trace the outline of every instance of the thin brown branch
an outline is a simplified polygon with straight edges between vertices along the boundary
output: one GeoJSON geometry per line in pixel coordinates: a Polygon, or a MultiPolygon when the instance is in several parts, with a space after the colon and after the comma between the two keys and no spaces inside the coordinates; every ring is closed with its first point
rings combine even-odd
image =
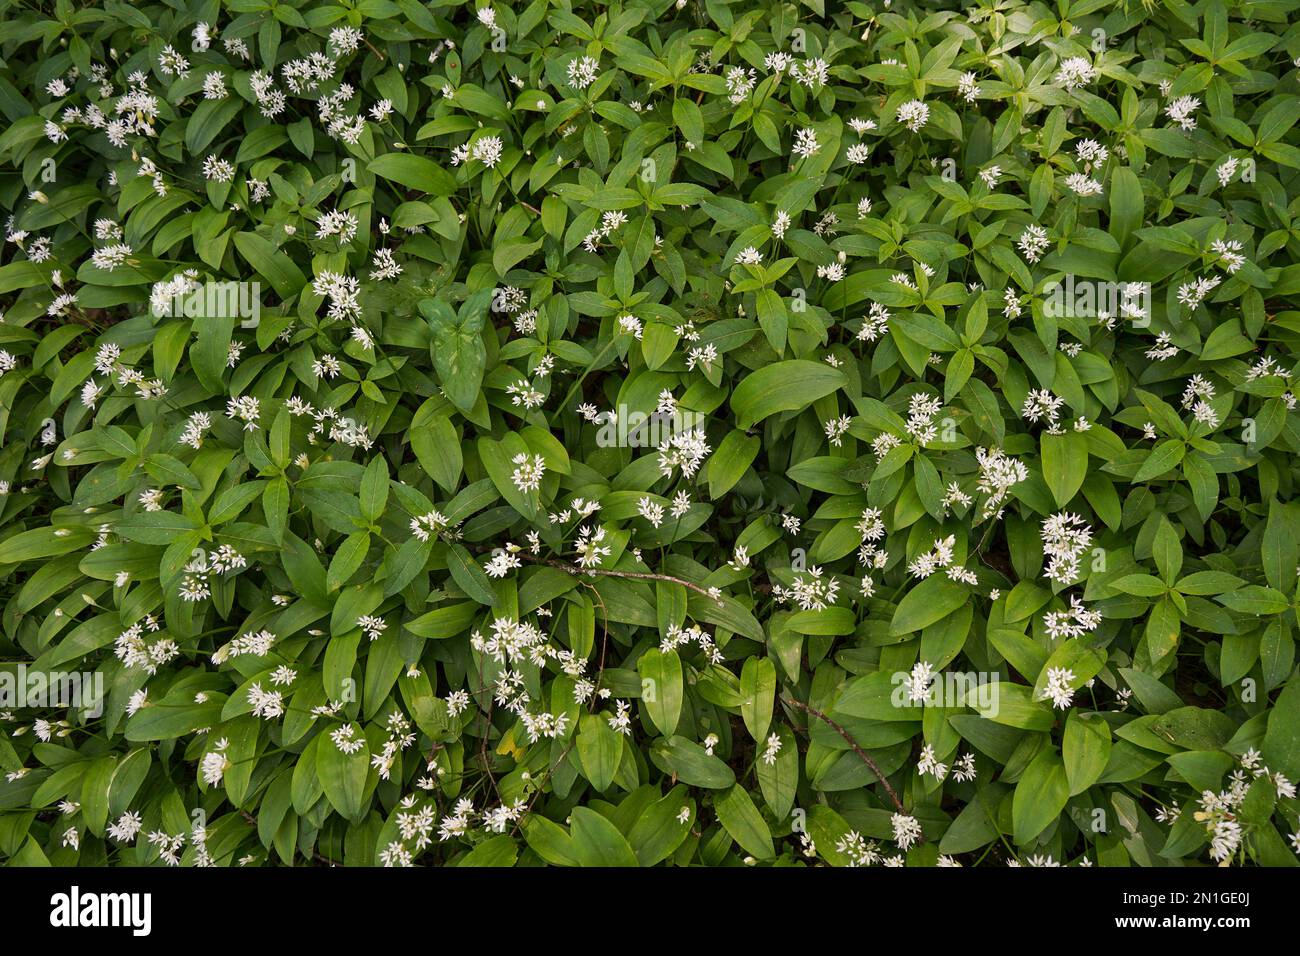
{"type": "MultiPolygon", "coordinates": [[[[485,726],[479,749],[479,755],[485,771],[498,798],[498,802],[502,802],[500,790],[491,768],[491,758],[488,752],[488,739],[493,728],[492,719],[495,702],[495,696],[489,694],[487,711],[483,718],[485,726]]],[[[478,693],[486,692],[486,684],[484,670],[485,656],[480,656],[478,675],[479,682],[478,693]]]]}
{"type": "MultiPolygon", "coordinates": [[[[678,577],[659,573],[623,571],[594,568],[589,569],[558,560],[532,555],[524,551],[516,552],[516,556],[523,560],[556,568],[578,577],[597,576],[644,580],[664,581],[677,584],[703,595],[721,606],[723,602],[721,598],[702,586],[678,577]]],[[[496,548],[478,548],[479,553],[485,553],[496,548]]]]}
{"type": "Polygon", "coordinates": [[[602,614],[602,638],[600,659],[592,696],[589,711],[594,712],[596,705],[605,667],[609,636],[608,627],[609,620],[607,609],[599,592],[594,586],[583,582],[584,586],[590,589],[600,606],[602,614]]]}
{"type": "Polygon", "coordinates": [[[784,701],[788,704],[802,710],[825,723],[839,734],[849,745],[854,752],[876,776],[884,787],[899,813],[907,813],[898,795],[873,759],[852,737],[844,727],[825,714],[809,705],[791,697],[784,697],[784,701]]]}
{"type": "Polygon", "coordinates": [[[721,606],[723,602],[720,597],[716,596],[707,589],[695,583],[673,576],[655,573],[623,571],[600,569],[586,569],[553,559],[537,559],[539,563],[558,568],[576,576],[601,576],[645,580],[664,581],[679,584],[708,598],[721,606]]]}

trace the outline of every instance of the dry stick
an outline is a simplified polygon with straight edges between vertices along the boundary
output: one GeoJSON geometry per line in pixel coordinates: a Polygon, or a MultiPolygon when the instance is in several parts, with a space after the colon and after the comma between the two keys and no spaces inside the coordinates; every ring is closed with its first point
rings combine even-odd
{"type": "MultiPolygon", "coordinates": [[[[486,716],[484,717],[485,727],[479,750],[479,755],[499,802],[504,803],[501,794],[490,765],[491,759],[487,752],[488,746],[488,738],[492,730],[492,719],[495,702],[495,696],[490,696],[486,716]]],[[[486,689],[485,677],[483,669],[485,662],[485,656],[481,656],[478,670],[479,686],[478,693],[483,693],[486,689]]]]}
{"type": "Polygon", "coordinates": [[[589,711],[594,711],[595,705],[603,676],[605,666],[608,642],[608,628],[609,618],[607,609],[599,592],[594,586],[584,582],[580,582],[591,591],[600,605],[602,613],[602,638],[601,653],[593,693],[592,701],[589,711]]]}
{"type": "MultiPolygon", "coordinates": [[[[720,607],[723,603],[721,599],[702,586],[680,578],[664,574],[600,569],[587,569],[561,561],[532,555],[526,552],[517,552],[516,556],[524,560],[557,568],[575,576],[600,576],[647,580],[664,581],[679,584],[716,602],[720,607]]],[[[479,553],[485,553],[482,548],[479,553]]]]}
{"type": "Polygon", "coordinates": [[[877,777],[887,792],[899,813],[906,813],[904,806],[894,789],[873,759],[866,753],[843,727],[825,714],[807,704],[791,697],[783,698],[787,704],[794,706],[819,719],[836,731],[850,746],[855,753],[869,768],[877,777]]]}

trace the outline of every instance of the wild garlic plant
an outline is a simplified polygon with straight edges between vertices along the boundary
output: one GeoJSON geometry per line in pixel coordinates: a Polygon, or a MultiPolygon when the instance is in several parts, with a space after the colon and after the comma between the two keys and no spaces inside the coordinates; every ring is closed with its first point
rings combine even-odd
{"type": "Polygon", "coordinates": [[[20,865],[708,865],[895,866],[1292,865],[1300,848],[1300,684],[1294,652],[1300,557],[1297,246],[1290,211],[1300,180],[1294,4],[947,5],[670,1],[611,3],[165,4],[15,5],[0,28],[0,588],[0,859],[20,865]]]}

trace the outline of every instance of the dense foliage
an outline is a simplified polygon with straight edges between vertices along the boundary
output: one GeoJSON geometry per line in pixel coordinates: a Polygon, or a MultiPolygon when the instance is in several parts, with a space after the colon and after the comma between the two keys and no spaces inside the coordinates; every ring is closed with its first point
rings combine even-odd
{"type": "Polygon", "coordinates": [[[0,2],[0,204],[8,216],[0,262],[0,856],[15,864],[348,865],[1294,865],[1300,842],[1300,677],[1296,671],[1300,312],[1300,1],[840,2],[281,0],[0,2]]]}

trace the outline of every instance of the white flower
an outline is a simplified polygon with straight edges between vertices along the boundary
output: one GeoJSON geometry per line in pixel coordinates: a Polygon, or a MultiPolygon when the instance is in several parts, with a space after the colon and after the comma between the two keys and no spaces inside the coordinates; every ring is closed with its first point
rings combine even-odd
{"type": "Polygon", "coordinates": [[[1072,670],[1065,668],[1048,668],[1048,681],[1042,694],[1043,698],[1050,698],[1055,708],[1062,709],[1069,707],[1072,701],[1074,692],[1070,685],[1076,678],[1072,670]]]}
{"type": "Polygon", "coordinates": [[[484,570],[490,577],[499,578],[503,577],[511,570],[521,567],[521,561],[517,556],[503,549],[499,549],[493,555],[489,561],[484,564],[484,570]]]}
{"type": "Polygon", "coordinates": [[[1065,182],[1067,187],[1076,194],[1084,197],[1102,194],[1103,188],[1100,183],[1081,173],[1075,173],[1067,176],[1065,182]]]}
{"type": "Polygon", "coordinates": [[[1061,512],[1043,520],[1041,534],[1044,552],[1049,560],[1044,576],[1063,585],[1075,580],[1079,573],[1079,558],[1092,542],[1092,531],[1082,517],[1068,512],[1061,512]]]}
{"type": "Polygon", "coordinates": [[[1228,156],[1216,169],[1216,174],[1219,180],[1220,185],[1226,187],[1232,180],[1235,174],[1239,164],[1239,160],[1235,157],[1228,156]]]}
{"type": "Polygon", "coordinates": [[[1025,257],[1031,263],[1039,262],[1044,252],[1050,247],[1050,242],[1044,229],[1036,224],[1029,224],[1021,234],[1017,243],[1025,257]]]}
{"type": "Polygon", "coordinates": [[[329,36],[329,45],[335,49],[339,55],[344,55],[355,52],[364,40],[363,32],[354,27],[338,27],[331,30],[329,36]]]}
{"type": "Polygon", "coordinates": [[[916,132],[926,125],[929,117],[929,106],[919,100],[911,100],[901,105],[898,109],[896,116],[897,121],[906,125],[910,131],[916,132]]]}
{"type": "Polygon", "coordinates": [[[1243,248],[1241,241],[1216,239],[1212,242],[1210,251],[1219,258],[1228,274],[1235,274],[1247,261],[1245,256],[1240,253],[1243,248]]]}
{"type": "Polygon", "coordinates": [[[832,576],[823,578],[823,569],[814,565],[804,574],[795,575],[791,585],[788,589],[778,584],[773,585],[773,596],[778,600],[797,604],[802,610],[822,610],[836,602],[840,582],[832,576]]]}
{"type": "Polygon", "coordinates": [[[92,256],[92,264],[99,270],[110,271],[124,264],[133,251],[131,246],[124,244],[116,244],[96,249],[92,256]]]}
{"type": "Polygon", "coordinates": [[[1029,392],[1024,400],[1021,413],[1024,418],[1031,422],[1037,422],[1041,419],[1046,419],[1050,432],[1058,426],[1060,410],[1064,404],[1064,400],[1055,396],[1047,389],[1036,389],[1029,392]]]}
{"type": "Polygon", "coordinates": [[[821,148],[816,136],[815,130],[808,128],[802,128],[796,132],[794,143],[791,150],[793,154],[805,159],[817,153],[821,148]]]}
{"type": "Polygon", "coordinates": [[[841,448],[843,436],[847,433],[852,421],[849,416],[843,416],[826,421],[823,426],[830,445],[841,448]]]}
{"type": "Polygon", "coordinates": [[[1056,83],[1064,86],[1068,90],[1072,90],[1078,87],[1094,81],[1098,77],[1098,72],[1086,57],[1070,57],[1062,62],[1055,78],[1056,83]]]}
{"type": "Polygon", "coordinates": [[[790,66],[791,77],[810,89],[824,85],[828,78],[828,64],[821,58],[804,59],[802,65],[795,63],[790,66]]]}
{"type": "Polygon", "coordinates": [[[866,841],[857,830],[851,830],[836,842],[836,851],[848,857],[850,867],[867,867],[879,862],[881,857],[878,844],[874,841],[866,841]]]}
{"type": "Polygon", "coordinates": [[[340,244],[349,243],[356,235],[359,227],[359,223],[356,216],[351,212],[334,210],[321,215],[317,222],[317,229],[316,238],[321,239],[337,236],[340,244]]]}
{"type": "Polygon", "coordinates": [[[977,490],[989,496],[984,506],[984,516],[989,517],[996,513],[1012,487],[1017,484],[1028,479],[1028,469],[1021,461],[1006,455],[999,449],[986,450],[982,447],[976,449],[976,458],[980,468],[980,475],[977,490]]]}
{"type": "Polygon", "coordinates": [[[126,712],[128,716],[132,716],[144,707],[149,706],[147,698],[147,688],[143,688],[134,692],[129,699],[126,708],[126,712]]]}
{"type": "Polygon", "coordinates": [[[526,453],[520,453],[513,457],[512,462],[516,467],[511,475],[512,481],[519,491],[526,492],[540,489],[542,479],[546,469],[545,463],[541,455],[530,456],[526,453]]]}
{"type": "Polygon", "coordinates": [[[225,753],[229,743],[227,739],[223,738],[216,743],[213,749],[205,753],[200,763],[200,772],[205,782],[210,786],[218,786],[222,784],[225,772],[232,765],[225,753]]]}
{"type": "Polygon", "coordinates": [[[260,401],[257,397],[245,396],[230,398],[227,403],[227,418],[237,418],[244,422],[244,431],[252,431],[258,429],[258,420],[260,413],[260,401]]]}
{"type": "Polygon", "coordinates": [[[584,90],[594,82],[597,76],[599,68],[596,60],[588,56],[583,56],[582,58],[570,60],[567,69],[568,80],[572,86],[579,90],[584,90]]]}
{"type": "Polygon", "coordinates": [[[1180,285],[1177,291],[1177,297],[1179,301],[1190,309],[1196,309],[1210,292],[1214,290],[1222,280],[1216,276],[1201,277],[1191,282],[1180,285]]]}
{"type": "Polygon", "coordinates": [[[376,640],[387,628],[387,623],[383,618],[371,615],[361,615],[357,621],[357,627],[361,629],[366,636],[372,641],[376,640]]]}
{"type": "Polygon", "coordinates": [[[598,525],[594,529],[586,526],[580,527],[579,536],[575,544],[578,563],[582,568],[591,568],[599,565],[604,557],[609,557],[612,553],[612,549],[608,546],[601,544],[605,537],[606,533],[605,529],[598,525]]]}
{"type": "Polygon", "coordinates": [[[1085,607],[1078,597],[1071,595],[1071,608],[1064,611],[1050,611],[1045,613],[1043,619],[1044,626],[1051,638],[1075,638],[1095,630],[1102,620],[1102,615],[1085,607]]]}
{"type": "Polygon", "coordinates": [[[1158,333],[1154,346],[1145,352],[1145,358],[1156,361],[1163,361],[1176,356],[1179,352],[1179,348],[1171,343],[1171,335],[1168,331],[1158,333]]]}
{"type": "Polygon", "coordinates": [[[250,686],[247,696],[247,700],[252,706],[252,714],[268,720],[280,716],[284,713],[283,694],[278,691],[264,691],[259,682],[255,682],[250,686]]]}
{"type": "Polygon", "coordinates": [[[615,713],[606,715],[607,721],[612,729],[626,736],[630,736],[631,732],[630,711],[630,704],[624,700],[619,700],[615,702],[616,709],[615,713]]]}
{"type": "Polygon", "coordinates": [[[224,75],[218,71],[211,71],[205,77],[203,87],[204,98],[210,100],[220,100],[228,96],[224,75]]]}
{"type": "Polygon", "coordinates": [[[488,136],[479,138],[475,141],[471,150],[471,157],[483,163],[489,168],[493,168],[500,160],[503,149],[503,144],[501,138],[496,136],[488,136]]]}
{"type": "Polygon", "coordinates": [[[965,782],[976,779],[977,771],[975,765],[975,757],[973,752],[968,752],[954,763],[952,770],[954,778],[959,782],[965,782]]]}
{"type": "Polygon", "coordinates": [[[638,502],[637,506],[639,515],[649,521],[653,527],[658,528],[662,523],[664,519],[664,506],[655,502],[647,496],[643,496],[638,502]]]}
{"type": "Polygon", "coordinates": [[[142,828],[142,820],[140,814],[135,811],[126,811],[119,817],[117,821],[109,826],[107,833],[108,837],[122,843],[133,841],[142,828]]]}
{"type": "Polygon", "coordinates": [[[346,724],[330,733],[331,739],[339,751],[345,754],[351,755],[360,751],[366,744],[364,737],[357,737],[353,724],[346,724]]]}
{"type": "Polygon", "coordinates": [[[895,813],[890,817],[895,841],[901,849],[906,850],[918,841],[922,835],[922,829],[915,817],[901,813],[895,813]]]}
{"type": "MultiPolygon", "coordinates": [[[[660,445],[658,460],[661,474],[666,477],[671,475],[676,468],[681,468],[683,475],[688,478],[693,477],[711,451],[711,446],[707,443],[706,434],[703,429],[686,429],[676,432],[660,445]]],[[[685,506],[689,507],[689,497],[685,506]]]]}
{"type": "Polygon", "coordinates": [[[943,780],[947,774],[947,765],[937,760],[933,746],[927,743],[922,748],[917,770],[922,775],[932,775],[938,780],[943,780]]]}
{"type": "Polygon", "coordinates": [[[1079,161],[1090,165],[1104,163],[1109,155],[1107,148],[1091,139],[1085,139],[1076,144],[1076,156],[1079,161]]]}
{"type": "Polygon", "coordinates": [[[1184,95],[1170,102],[1165,109],[1166,115],[1184,131],[1189,131],[1197,128],[1196,120],[1192,114],[1200,107],[1200,101],[1196,96],[1184,95]]]}

